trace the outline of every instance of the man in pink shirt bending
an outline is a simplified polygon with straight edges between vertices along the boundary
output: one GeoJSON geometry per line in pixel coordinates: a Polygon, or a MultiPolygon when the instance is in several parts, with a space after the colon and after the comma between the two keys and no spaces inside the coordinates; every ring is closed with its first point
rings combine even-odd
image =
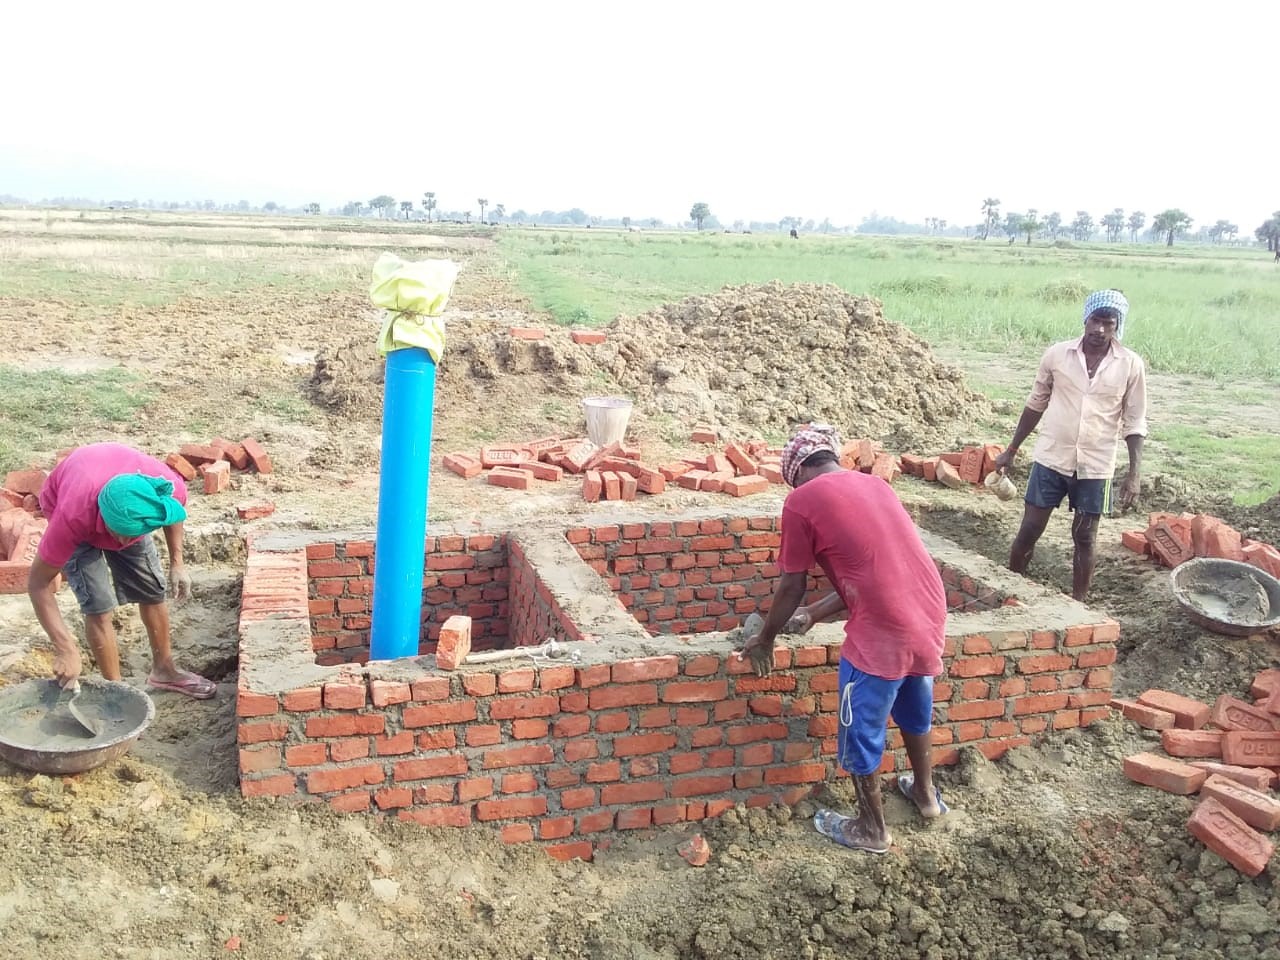
{"type": "Polygon", "coordinates": [[[823,809],[815,815],[815,828],[839,844],[873,853],[886,853],[892,842],[884,817],[878,777],[890,715],[900,727],[913,773],[898,777],[899,790],[929,819],[948,812],[932,779],[931,732],[934,677],[941,673],[947,600],[940,575],[913,522],[888,484],[878,477],[841,468],[838,459],[839,441],[831,427],[811,425],[790,440],[782,455],[782,476],[793,489],[784,502],[779,562],[782,573],[761,632],[748,638],[741,655],[750,657],[759,676],[771,670],[775,638],[784,628],[796,633],[837,614],[848,614],[839,670],[840,703],[839,762],[853,776],[860,811],[856,819],[823,809]],[[835,592],[802,609],[809,570],[820,565],[835,592]]]}
{"type": "Polygon", "coordinates": [[[1081,602],[1086,598],[1094,571],[1096,535],[1100,516],[1112,510],[1111,484],[1116,465],[1118,438],[1124,437],[1128,450],[1128,466],[1117,501],[1122,510],[1132,505],[1139,494],[1141,454],[1147,430],[1145,368],[1141,357],[1120,345],[1129,305],[1121,291],[1108,289],[1090,293],[1083,308],[1083,336],[1052,345],[1042,357],[1037,376],[1008,448],[995,459],[996,468],[1002,473],[1008,470],[1024,440],[1039,426],[1025,498],[1024,518],[1010,550],[1009,568],[1023,575],[1053,512],[1066,498],[1073,515],[1073,598],[1081,602]]]}
{"type": "Polygon", "coordinates": [[[137,603],[152,648],[153,666],[147,681],[149,687],[173,691],[198,699],[209,699],[217,692],[214,682],[176,667],[172,656],[165,575],[150,533],[163,528],[169,555],[168,583],[177,599],[189,599],[192,583],[184,568],[182,547],[186,489],[183,479],[160,461],[122,444],[100,443],[77,448],[52,470],[40,494],[40,505],[48,523],[29,574],[28,593],[36,615],[54,645],[53,673],[64,688],[79,677],[82,667],[77,641],[66,625],[54,597],[59,572],[66,578],[84,615],[87,641],[104,678],[119,681],[121,672],[112,614],[117,603],[137,603]]]}

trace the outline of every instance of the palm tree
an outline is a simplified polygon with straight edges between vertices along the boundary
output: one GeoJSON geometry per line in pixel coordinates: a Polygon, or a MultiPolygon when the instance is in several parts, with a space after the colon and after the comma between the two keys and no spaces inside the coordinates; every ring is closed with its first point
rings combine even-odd
{"type": "Polygon", "coordinates": [[[1001,201],[995,198],[988,198],[983,202],[982,209],[984,219],[982,239],[984,240],[988,239],[991,228],[999,221],[999,208],[1001,201]]]}
{"type": "Polygon", "coordinates": [[[428,214],[428,221],[431,222],[432,218],[432,212],[436,206],[435,192],[425,192],[423,196],[422,207],[428,214]]]}
{"type": "Polygon", "coordinates": [[[476,201],[480,209],[480,219],[483,224],[485,218],[485,209],[488,204],[488,199],[479,199],[476,201]]]}
{"type": "Polygon", "coordinates": [[[711,216],[711,212],[708,204],[704,202],[697,202],[692,205],[689,216],[695,223],[698,230],[700,231],[705,220],[711,216]]]}
{"type": "Polygon", "coordinates": [[[1125,225],[1124,211],[1120,208],[1115,208],[1112,212],[1102,217],[1101,222],[1105,229],[1108,242],[1116,242],[1125,225]]]}
{"type": "Polygon", "coordinates": [[[505,216],[505,206],[502,202],[495,205],[493,213],[495,221],[501,221],[505,216]]]}
{"type": "Polygon", "coordinates": [[[412,201],[407,200],[400,202],[400,207],[405,219],[407,220],[414,206],[412,201]]]}
{"type": "Polygon", "coordinates": [[[1020,232],[1025,233],[1027,238],[1027,245],[1030,246],[1033,234],[1039,230],[1041,225],[1037,217],[1037,211],[1033,208],[1028,210],[1027,214],[1022,218],[1020,226],[1020,232]]]}
{"type": "Polygon", "coordinates": [[[1193,219],[1179,208],[1170,208],[1157,215],[1152,224],[1153,232],[1166,234],[1166,246],[1173,246],[1175,236],[1184,232],[1191,226],[1193,219]]]}
{"type": "Polygon", "coordinates": [[[1127,225],[1131,235],[1131,242],[1136,242],[1136,236],[1142,229],[1145,224],[1145,213],[1141,211],[1134,211],[1128,218],[1127,225]]]}

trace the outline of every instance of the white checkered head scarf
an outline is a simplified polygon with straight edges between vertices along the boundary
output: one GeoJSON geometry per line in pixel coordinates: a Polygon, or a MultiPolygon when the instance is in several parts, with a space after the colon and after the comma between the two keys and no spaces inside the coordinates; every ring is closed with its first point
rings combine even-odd
{"type": "Polygon", "coordinates": [[[1125,322],[1129,308],[1129,304],[1125,296],[1119,290],[1111,289],[1106,289],[1093,292],[1085,299],[1082,322],[1086,322],[1097,310],[1110,308],[1118,312],[1119,316],[1117,322],[1115,336],[1116,340],[1122,340],[1125,322]]]}
{"type": "Polygon", "coordinates": [[[828,424],[811,423],[795,434],[783,449],[780,466],[784,479],[789,486],[795,487],[801,467],[806,459],[821,450],[827,450],[837,454],[841,445],[836,429],[828,424]]]}

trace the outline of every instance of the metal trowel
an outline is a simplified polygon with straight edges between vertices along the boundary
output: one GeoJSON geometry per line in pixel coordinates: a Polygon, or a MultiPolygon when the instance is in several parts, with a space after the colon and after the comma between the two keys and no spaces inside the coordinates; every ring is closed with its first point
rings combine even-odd
{"type": "Polygon", "coordinates": [[[55,694],[53,707],[55,708],[61,701],[62,692],[69,692],[71,696],[66,705],[71,716],[90,736],[97,737],[102,733],[103,727],[101,721],[93,719],[80,710],[76,702],[80,695],[81,691],[78,679],[55,694]]]}

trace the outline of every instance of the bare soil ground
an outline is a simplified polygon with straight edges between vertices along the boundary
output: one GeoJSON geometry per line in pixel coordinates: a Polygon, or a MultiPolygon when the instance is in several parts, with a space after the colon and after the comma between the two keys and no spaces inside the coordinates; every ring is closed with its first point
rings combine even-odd
{"type": "MultiPolygon", "coordinates": [[[[185,440],[257,435],[277,460],[275,475],[239,477],[234,495],[193,499],[190,562],[199,565],[193,601],[174,610],[175,644],[183,660],[222,681],[219,698],[202,704],[160,693],[155,723],[128,759],[76,778],[49,779],[0,764],[0,925],[5,954],[48,959],[210,957],[236,949],[246,957],[323,959],[413,956],[524,960],[528,958],[836,958],[855,956],[954,958],[1280,958],[1280,870],[1247,880],[1187,835],[1188,800],[1133,786],[1120,775],[1120,758],[1148,744],[1148,735],[1118,719],[1062,734],[992,764],[972,750],[939,778],[953,813],[926,827],[900,797],[885,796],[897,845],[879,859],[832,847],[811,829],[812,806],[734,813],[702,826],[715,854],[705,869],[688,868],[674,850],[694,826],[625,834],[591,863],[555,863],[532,846],[504,847],[489,830],[433,831],[384,820],[238,798],[233,716],[241,535],[249,528],[371,526],[377,494],[378,382],[367,360],[377,327],[360,290],[333,296],[192,297],[171,308],[107,310],[93,318],[71,305],[0,300],[0,330],[14,363],[37,367],[121,364],[144,372],[159,398],[120,438],[161,454],[185,440]],[[234,519],[234,502],[261,494],[279,503],[274,517],[247,525],[234,519]]],[[[514,344],[499,334],[506,326],[538,324],[477,244],[455,297],[436,423],[436,455],[482,442],[581,432],[579,397],[634,382],[622,368],[603,368],[559,330],[543,345],[514,344]]],[[[1163,573],[1117,546],[1124,519],[1106,520],[1092,605],[1119,619],[1123,629],[1115,686],[1125,694],[1158,685],[1201,697],[1243,692],[1257,669],[1280,662],[1280,647],[1266,638],[1238,640],[1205,633],[1180,617],[1163,573]]],[[[898,489],[923,526],[1002,561],[1021,512],[1017,505],[902,480],[898,489]]],[[[431,516],[456,520],[590,512],[573,487],[524,495],[433,472],[431,516]]],[[[49,651],[24,597],[0,598],[0,682],[47,674],[49,651]]],[[[683,414],[650,401],[637,406],[633,431],[655,458],[682,449],[689,425],[683,414]]],[[[1053,522],[1030,574],[1063,589],[1071,575],[1067,522],[1053,522]]],[[[128,676],[140,683],[150,661],[136,611],[117,616],[128,676]]],[[[1152,477],[1141,509],[1214,503],[1152,477]]],[[[1230,518],[1274,537],[1280,508],[1273,502],[1230,518]]],[[[1000,439],[955,418],[935,426],[940,439],[1000,439]]],[[[842,781],[814,800],[847,809],[853,799],[842,781]]],[[[677,511],[701,495],[672,493],[653,503],[654,511],[677,511]]]]}

